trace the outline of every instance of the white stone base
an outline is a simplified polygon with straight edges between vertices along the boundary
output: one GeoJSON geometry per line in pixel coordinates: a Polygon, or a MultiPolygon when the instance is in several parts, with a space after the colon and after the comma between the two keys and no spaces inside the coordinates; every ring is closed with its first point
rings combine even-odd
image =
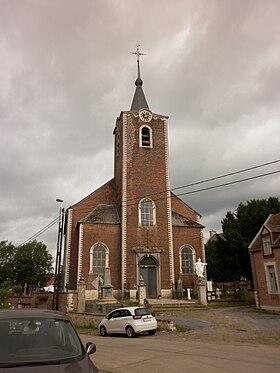
{"type": "Polygon", "coordinates": [[[96,290],[86,290],[85,293],[85,297],[86,301],[97,300],[98,300],[98,291],[96,290]]]}
{"type": "Polygon", "coordinates": [[[130,293],[130,299],[132,300],[136,300],[137,298],[136,299],[137,294],[137,290],[130,290],[129,295],[130,293]]]}
{"type": "Polygon", "coordinates": [[[161,292],[161,296],[162,298],[166,298],[168,299],[172,298],[172,289],[162,289],[161,292]]]}
{"type": "MultiPolygon", "coordinates": [[[[96,290],[86,290],[85,293],[85,297],[86,301],[93,301],[98,300],[98,291],[96,290]]],[[[165,298],[168,299],[172,298],[172,289],[162,289],[160,293],[161,294],[161,298],[165,298]]],[[[129,296],[131,300],[137,300],[136,295],[137,297],[137,290],[135,289],[129,291],[129,296]]],[[[113,290],[113,297],[117,299],[119,299],[121,295],[121,294],[120,290],[113,290]]]]}
{"type": "Polygon", "coordinates": [[[274,311],[279,312],[280,310],[280,306],[272,306],[260,305],[260,308],[267,311],[274,311]]]}

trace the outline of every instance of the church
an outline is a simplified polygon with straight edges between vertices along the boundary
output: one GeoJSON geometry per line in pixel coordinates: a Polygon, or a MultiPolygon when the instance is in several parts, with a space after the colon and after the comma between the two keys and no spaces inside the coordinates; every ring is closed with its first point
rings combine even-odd
{"type": "Polygon", "coordinates": [[[182,280],[183,288],[195,289],[195,276],[194,264],[199,257],[205,262],[203,227],[200,222],[200,215],[172,192],[170,188],[169,171],[168,116],[162,114],[154,113],[148,104],[142,87],[143,83],[140,73],[140,53],[138,45],[135,54],[137,58],[137,78],[135,82],[136,87],[130,110],[121,112],[115,123],[113,131],[114,141],[114,175],[112,179],[66,210],[64,261],[64,282],[69,290],[75,290],[80,279],[83,278],[86,284],[86,300],[97,300],[103,283],[105,270],[110,272],[110,278],[114,296],[119,299],[136,299],[138,285],[141,275],[146,284],[147,298],[171,298],[176,288],[178,280],[182,280]]]}

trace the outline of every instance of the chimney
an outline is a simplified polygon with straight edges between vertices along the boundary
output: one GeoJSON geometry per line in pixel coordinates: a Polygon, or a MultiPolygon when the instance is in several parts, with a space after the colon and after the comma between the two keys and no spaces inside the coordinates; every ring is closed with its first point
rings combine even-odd
{"type": "Polygon", "coordinates": [[[211,238],[217,233],[215,230],[211,230],[209,231],[210,235],[210,239],[211,238]]]}

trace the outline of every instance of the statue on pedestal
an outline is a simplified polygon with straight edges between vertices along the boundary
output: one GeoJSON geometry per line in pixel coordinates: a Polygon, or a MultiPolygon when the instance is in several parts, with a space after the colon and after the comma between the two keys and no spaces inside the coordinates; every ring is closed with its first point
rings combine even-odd
{"type": "Polygon", "coordinates": [[[197,261],[195,264],[195,270],[196,274],[199,278],[203,278],[204,276],[204,271],[205,267],[207,264],[208,263],[203,263],[199,257],[197,261]]]}
{"type": "Polygon", "coordinates": [[[198,292],[198,297],[199,303],[203,305],[207,305],[206,290],[206,279],[204,276],[205,267],[207,264],[208,263],[203,263],[199,257],[197,261],[195,264],[195,271],[197,276],[196,281],[197,288],[198,292]]]}

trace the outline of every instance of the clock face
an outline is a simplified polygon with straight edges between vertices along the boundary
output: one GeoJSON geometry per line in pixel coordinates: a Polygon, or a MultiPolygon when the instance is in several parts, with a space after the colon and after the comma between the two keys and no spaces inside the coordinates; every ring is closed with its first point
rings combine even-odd
{"type": "Polygon", "coordinates": [[[142,121],[146,122],[150,122],[152,118],[152,115],[150,111],[146,110],[142,110],[139,112],[139,116],[142,121]]]}

